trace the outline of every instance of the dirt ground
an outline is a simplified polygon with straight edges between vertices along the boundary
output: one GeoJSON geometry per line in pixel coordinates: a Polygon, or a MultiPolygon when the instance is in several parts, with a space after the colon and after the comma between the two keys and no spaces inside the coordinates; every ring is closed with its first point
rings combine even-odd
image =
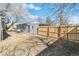
{"type": "Polygon", "coordinates": [[[38,56],[79,56],[79,43],[66,40],[61,39],[59,40],[58,40],[45,49],[40,53],[36,55],[38,56]]]}
{"type": "Polygon", "coordinates": [[[5,56],[32,56],[36,55],[46,48],[47,47],[43,42],[33,35],[28,33],[20,33],[12,32],[8,32],[8,33],[10,36],[4,40],[0,42],[0,55],[5,56]]]}

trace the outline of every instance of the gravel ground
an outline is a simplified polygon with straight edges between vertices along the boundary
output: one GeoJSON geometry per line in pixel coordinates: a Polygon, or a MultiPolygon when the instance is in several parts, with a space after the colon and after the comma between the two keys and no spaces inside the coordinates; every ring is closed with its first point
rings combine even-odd
{"type": "Polygon", "coordinates": [[[49,46],[40,53],[36,55],[38,56],[79,56],[79,43],[74,42],[66,40],[60,39],[58,40],[49,46]]]}

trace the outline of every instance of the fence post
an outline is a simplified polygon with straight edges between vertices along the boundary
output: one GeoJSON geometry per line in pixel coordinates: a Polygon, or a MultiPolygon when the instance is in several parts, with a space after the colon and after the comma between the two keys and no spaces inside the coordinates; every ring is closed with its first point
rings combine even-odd
{"type": "Polygon", "coordinates": [[[39,33],[39,28],[37,28],[37,36],[39,33]]]}
{"type": "Polygon", "coordinates": [[[76,34],[75,32],[76,36],[76,41],[77,39],[77,25],[76,28],[76,34]]]}
{"type": "Polygon", "coordinates": [[[67,35],[67,40],[69,40],[68,35],[68,25],[67,27],[67,33],[66,31],[67,35]]]}
{"type": "Polygon", "coordinates": [[[49,25],[47,28],[47,37],[49,37],[49,25]]]}
{"type": "Polygon", "coordinates": [[[60,25],[58,28],[58,38],[60,38],[60,32],[61,34],[60,29],[60,25]]]}

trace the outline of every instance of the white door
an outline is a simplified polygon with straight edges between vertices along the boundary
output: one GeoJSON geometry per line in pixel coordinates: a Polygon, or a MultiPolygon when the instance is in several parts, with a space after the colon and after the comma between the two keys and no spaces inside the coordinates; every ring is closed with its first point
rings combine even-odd
{"type": "Polygon", "coordinates": [[[38,26],[37,24],[34,24],[32,29],[32,33],[35,34],[37,34],[37,30],[38,26]]]}

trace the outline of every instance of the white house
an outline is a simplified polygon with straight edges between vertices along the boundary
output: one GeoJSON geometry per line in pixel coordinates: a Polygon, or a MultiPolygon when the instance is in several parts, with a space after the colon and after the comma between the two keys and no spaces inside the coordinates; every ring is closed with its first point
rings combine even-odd
{"type": "Polygon", "coordinates": [[[16,31],[19,32],[28,32],[33,34],[37,34],[37,32],[39,25],[39,21],[38,21],[35,19],[30,18],[28,17],[27,19],[23,20],[24,19],[17,20],[15,24],[14,24],[16,27],[16,31]]]}

